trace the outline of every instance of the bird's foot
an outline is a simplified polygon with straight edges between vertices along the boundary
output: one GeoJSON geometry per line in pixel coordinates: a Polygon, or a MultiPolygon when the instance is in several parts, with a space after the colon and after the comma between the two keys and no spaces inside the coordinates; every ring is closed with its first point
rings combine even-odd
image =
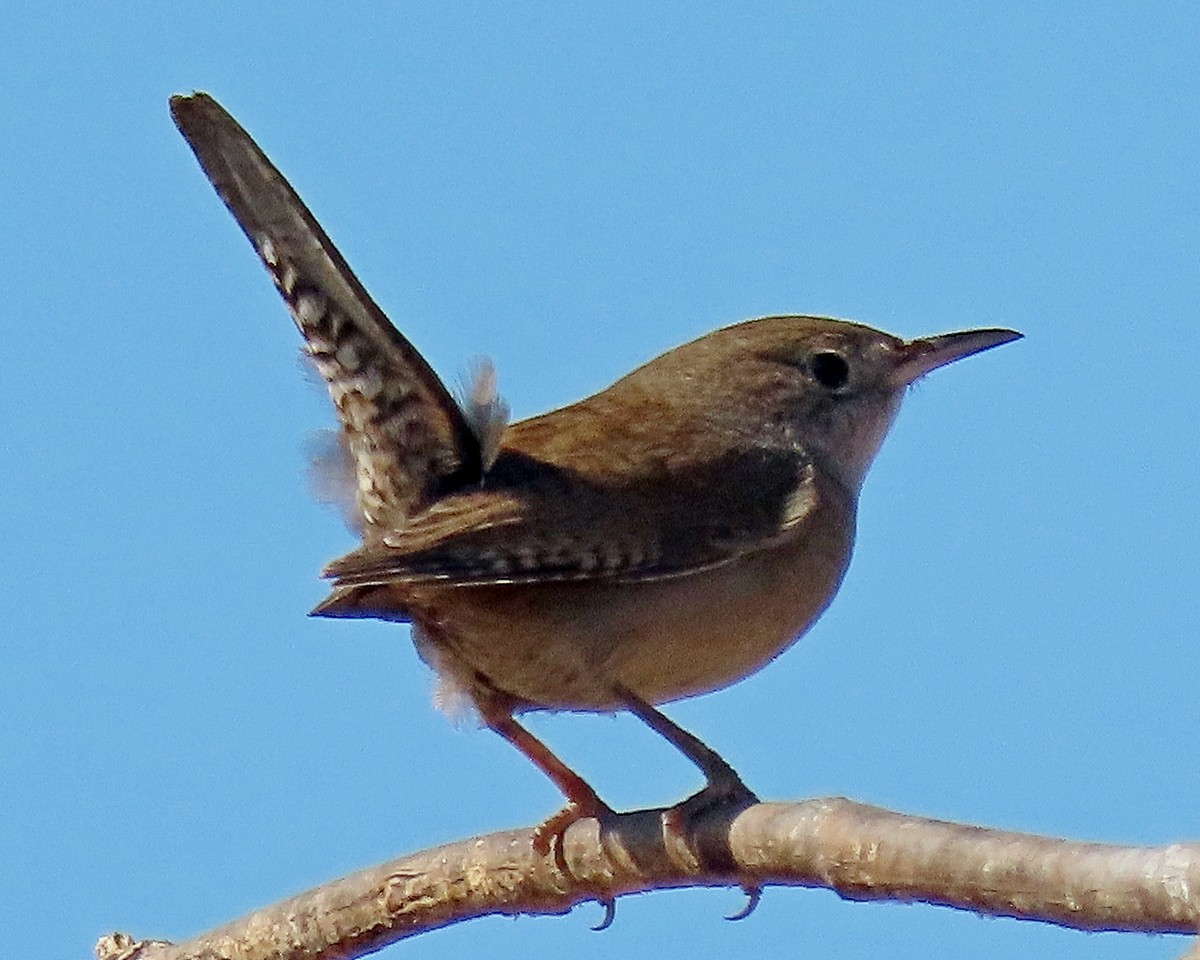
{"type": "Polygon", "coordinates": [[[730,770],[727,775],[711,779],[700,791],[663,813],[664,827],[678,837],[686,837],[693,824],[704,815],[718,809],[740,810],[759,802],[759,798],[730,770]]]}
{"type": "MultiPolygon", "coordinates": [[[[711,780],[702,790],[663,813],[664,830],[675,837],[686,842],[696,843],[695,829],[699,821],[707,814],[721,810],[734,814],[759,802],[759,798],[730,770],[730,775],[711,780]]],[[[726,918],[732,921],[744,919],[754,911],[760,901],[762,890],[756,883],[742,883],[748,900],[742,908],[726,918]]]]}
{"type": "Polygon", "coordinates": [[[563,838],[567,829],[579,820],[593,817],[600,820],[613,816],[613,811],[594,794],[589,797],[570,800],[567,805],[547,819],[533,831],[532,841],[535,852],[544,856],[554,848],[560,867],[565,869],[565,863],[562,858],[563,838]]]}

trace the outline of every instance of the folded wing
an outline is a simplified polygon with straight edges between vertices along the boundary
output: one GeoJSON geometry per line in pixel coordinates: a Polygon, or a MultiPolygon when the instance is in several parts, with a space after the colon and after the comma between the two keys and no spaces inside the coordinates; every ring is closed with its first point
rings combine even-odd
{"type": "Polygon", "coordinates": [[[505,450],[488,473],[486,488],[450,496],[411,518],[406,525],[328,565],[324,575],[334,580],[334,594],[316,612],[346,616],[358,589],[381,585],[436,583],[463,586],[595,580],[634,582],[677,577],[717,567],[801,533],[823,495],[811,463],[796,451],[758,450],[731,453],[719,462],[691,468],[686,476],[635,480],[617,487],[505,450]],[[714,490],[745,489],[755,489],[756,497],[737,497],[723,503],[714,503],[714,490]],[[709,471],[722,471],[724,482],[714,483],[709,471]]]}

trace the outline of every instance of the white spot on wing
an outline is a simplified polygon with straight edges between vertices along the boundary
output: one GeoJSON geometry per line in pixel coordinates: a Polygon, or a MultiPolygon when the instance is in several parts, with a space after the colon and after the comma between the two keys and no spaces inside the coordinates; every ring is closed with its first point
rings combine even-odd
{"type": "Polygon", "coordinates": [[[801,473],[797,486],[788,497],[784,507],[782,522],[782,528],[787,529],[803,521],[817,505],[817,495],[814,480],[814,469],[812,464],[806,464],[801,473]]]}

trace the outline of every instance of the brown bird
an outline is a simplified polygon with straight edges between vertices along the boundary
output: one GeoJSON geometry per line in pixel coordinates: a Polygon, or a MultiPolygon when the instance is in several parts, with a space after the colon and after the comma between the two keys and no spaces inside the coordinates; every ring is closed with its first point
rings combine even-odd
{"type": "Polygon", "coordinates": [[[569,806],[541,827],[534,840],[543,848],[575,818],[609,812],[592,788],[513,718],[527,710],[631,711],[682,751],[707,777],[705,789],[675,809],[684,814],[721,802],[747,803],[755,798],[724,760],[653,706],[722,688],[761,668],[807,630],[833,598],[851,557],[858,490],[910,384],[934,368],[1021,337],[1009,329],[974,330],[906,341],[856,323],[810,316],[771,316],[726,327],[663,354],[592,397],[508,426],[486,375],[461,407],[417,351],[381,312],[289,184],[235,120],[209,95],[172,97],[171,113],[207,175],[270,271],[335,402],[355,480],[361,547],[326,567],[334,589],[314,615],[411,622],[416,648],[448,687],[470,700],[484,723],[531,759],[563,791],[569,806]]]}

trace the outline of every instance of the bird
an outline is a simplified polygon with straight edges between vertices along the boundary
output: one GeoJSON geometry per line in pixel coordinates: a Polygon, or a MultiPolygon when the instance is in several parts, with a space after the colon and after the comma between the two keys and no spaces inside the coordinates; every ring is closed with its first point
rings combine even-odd
{"type": "Polygon", "coordinates": [[[544,414],[510,423],[487,367],[461,402],[378,307],[296,192],[237,121],[211,96],[198,92],[170,99],[173,120],[273,279],[334,402],[354,494],[353,514],[362,544],[324,568],[332,592],[311,613],[332,618],[372,618],[410,624],[416,648],[448,695],[473,707],[482,723],[518,749],[560,789],[567,805],[533,832],[534,845],[545,851],[576,819],[613,814],[594,789],[516,718],[529,711],[630,712],[675,746],[705,775],[705,787],[670,811],[684,817],[720,804],[749,804],[757,799],[726,760],[659,710],[660,705],[727,687],[764,667],[807,631],[833,600],[851,559],[861,485],[910,385],[938,367],[1021,338],[1014,329],[976,329],[906,340],[856,322],[812,315],[771,315],[727,326],[664,353],[594,395],[544,414]]]}

